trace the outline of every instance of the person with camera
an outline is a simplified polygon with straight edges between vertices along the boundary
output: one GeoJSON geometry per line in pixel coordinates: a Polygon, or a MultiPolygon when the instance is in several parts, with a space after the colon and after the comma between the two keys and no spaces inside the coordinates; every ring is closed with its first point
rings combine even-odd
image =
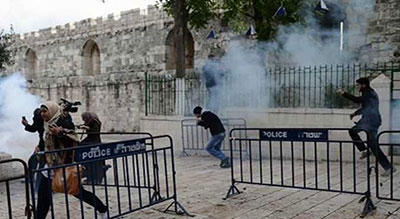
{"type": "MultiPolygon", "coordinates": [[[[76,147],[79,140],[74,132],[75,126],[65,104],[63,104],[61,108],[56,102],[45,102],[41,107],[41,115],[44,121],[44,151],[51,151],[76,147]]],[[[51,181],[61,181],[56,176],[56,171],[60,169],[55,169],[51,171],[41,171],[42,179],[39,186],[38,201],[36,212],[36,219],[45,219],[50,207],[51,195],[52,189],[54,189],[54,183],[51,181]]],[[[74,194],[75,197],[87,203],[95,208],[100,214],[100,218],[106,218],[106,213],[108,209],[93,193],[87,191],[80,185],[78,193],[74,194]]],[[[74,155],[72,150],[46,154],[44,158],[46,163],[45,167],[50,167],[72,163],[74,159],[74,155]]],[[[70,189],[74,185],[67,184],[70,189]]],[[[69,179],[65,179],[65,182],[70,183],[69,179]]]]}
{"type": "MultiPolygon", "coordinates": [[[[80,146],[97,144],[101,144],[100,130],[101,132],[101,122],[99,118],[96,113],[90,112],[85,112],[80,116],[84,122],[83,126],[82,124],[77,127],[86,131],[87,137],[79,143],[80,146]]],[[[105,163],[105,161],[100,161],[89,164],[84,167],[86,167],[83,173],[84,177],[87,177],[87,182],[90,183],[94,181],[96,183],[101,183],[105,175],[105,172],[108,168],[105,163]],[[93,171],[92,169],[93,166],[93,171]]]]}
{"type": "MultiPolygon", "coordinates": [[[[41,168],[43,167],[44,163],[39,160],[36,155],[36,152],[45,150],[44,149],[44,144],[43,135],[44,133],[43,120],[41,116],[41,112],[39,108],[38,108],[34,110],[33,115],[33,121],[32,125],[30,125],[25,116],[23,116],[21,122],[24,127],[25,127],[25,131],[33,133],[38,132],[39,138],[39,142],[33,153],[30,157],[28,161],[28,165],[30,169],[34,169],[41,168]]],[[[41,178],[41,174],[36,174],[32,177],[34,177],[34,189],[35,193],[37,193],[41,178]]]]}

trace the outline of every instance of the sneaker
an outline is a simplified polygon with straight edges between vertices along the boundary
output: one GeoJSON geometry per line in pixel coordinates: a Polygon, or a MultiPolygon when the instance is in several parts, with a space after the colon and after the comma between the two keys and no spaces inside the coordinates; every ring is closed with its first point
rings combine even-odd
{"type": "Polygon", "coordinates": [[[223,160],[222,159],[220,166],[222,168],[230,168],[231,167],[230,160],[231,159],[227,158],[223,160]]]}
{"type": "MultiPolygon", "coordinates": [[[[384,171],[380,176],[383,177],[388,177],[392,174],[391,173],[392,168],[389,169],[384,171]]],[[[394,166],[393,169],[393,175],[397,170],[394,166]]]]}
{"type": "Polygon", "coordinates": [[[358,158],[361,160],[367,158],[369,155],[367,151],[363,151],[365,152],[362,152],[360,157],[358,158]]]}

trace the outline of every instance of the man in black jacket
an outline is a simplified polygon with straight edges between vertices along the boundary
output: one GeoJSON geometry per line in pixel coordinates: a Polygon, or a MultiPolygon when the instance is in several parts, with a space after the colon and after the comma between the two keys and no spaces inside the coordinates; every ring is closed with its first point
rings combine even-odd
{"type": "MultiPolygon", "coordinates": [[[[386,171],[380,175],[385,176],[390,176],[392,166],[385,155],[380,148],[377,141],[377,136],[378,130],[381,125],[382,121],[381,116],[379,110],[379,98],[376,92],[370,87],[370,83],[368,78],[360,78],[356,81],[356,85],[358,89],[362,94],[361,96],[357,97],[338,89],[338,93],[344,97],[356,103],[360,103],[362,107],[350,115],[350,119],[353,119],[356,115],[361,115],[362,117],[360,121],[356,123],[356,125],[352,127],[349,133],[353,141],[359,141],[354,144],[357,146],[358,150],[362,152],[360,159],[363,159],[369,156],[366,146],[361,141],[361,137],[357,134],[363,130],[365,130],[368,134],[370,139],[369,140],[368,145],[377,159],[381,165],[386,171]]],[[[393,172],[397,171],[393,167],[393,172]]]]}
{"type": "Polygon", "coordinates": [[[220,168],[228,168],[231,166],[229,158],[225,154],[221,152],[222,143],[225,137],[225,129],[219,117],[210,111],[205,111],[199,106],[194,108],[193,112],[196,118],[200,119],[197,124],[204,127],[205,129],[209,129],[212,136],[207,144],[206,149],[211,155],[216,157],[221,160],[220,168]]]}
{"type": "Polygon", "coordinates": [[[41,113],[40,109],[38,107],[34,112],[33,121],[32,125],[29,124],[27,120],[23,117],[21,122],[25,127],[25,131],[31,132],[33,133],[38,132],[39,138],[39,142],[37,146],[38,146],[41,151],[45,150],[44,149],[44,141],[43,137],[44,129],[44,123],[40,113],[41,113]]]}
{"type": "MultiPolygon", "coordinates": [[[[34,110],[33,117],[33,122],[31,126],[24,116],[21,122],[25,127],[25,131],[27,131],[33,133],[38,132],[39,138],[39,142],[36,148],[35,147],[35,152],[39,152],[37,150],[44,151],[44,141],[43,137],[44,131],[44,122],[42,117],[41,116],[41,110],[38,108],[34,110]]],[[[30,169],[35,169],[40,168],[44,166],[44,162],[39,162],[36,153],[34,153],[29,159],[28,164],[30,169]]],[[[35,184],[34,189],[35,187],[35,192],[37,193],[41,178],[41,174],[35,174],[35,184]]]]}

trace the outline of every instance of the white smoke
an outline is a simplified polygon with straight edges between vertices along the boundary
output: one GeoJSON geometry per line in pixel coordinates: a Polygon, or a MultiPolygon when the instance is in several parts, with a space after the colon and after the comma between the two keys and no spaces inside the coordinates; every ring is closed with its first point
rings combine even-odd
{"type": "Polygon", "coordinates": [[[222,95],[224,106],[233,107],[251,107],[255,108],[268,106],[269,101],[269,97],[266,92],[267,86],[270,82],[266,75],[265,48],[266,44],[260,43],[254,43],[250,41],[241,40],[231,41],[226,53],[221,60],[226,72],[225,78],[224,91],[222,95]]]}
{"type": "Polygon", "coordinates": [[[271,43],[270,47],[275,51],[279,51],[276,55],[281,56],[277,58],[282,63],[294,66],[312,66],[317,65],[350,63],[360,61],[359,52],[367,42],[366,37],[368,25],[371,18],[376,14],[374,11],[375,0],[354,0],[350,1],[338,0],[325,0],[329,10],[328,12],[322,12],[325,18],[323,22],[332,22],[333,26],[329,28],[321,26],[321,20],[317,19],[317,14],[311,11],[314,9],[308,5],[302,8],[299,13],[306,17],[304,23],[295,23],[291,25],[279,27],[276,37],[276,43],[271,43]],[[343,50],[340,52],[340,22],[343,22],[343,50]]]}
{"type": "MultiPolygon", "coordinates": [[[[219,101],[226,107],[239,107],[262,108],[274,106],[276,97],[273,91],[280,86],[301,86],[297,84],[291,84],[289,74],[278,76],[279,72],[274,72],[273,77],[267,74],[268,69],[276,67],[294,67],[315,66],[331,64],[349,64],[359,61],[359,52],[366,43],[366,34],[369,20],[374,16],[374,0],[358,0],[347,2],[340,0],[324,0],[330,10],[325,14],[314,13],[314,5],[305,5],[299,11],[305,18],[304,22],[279,27],[274,42],[261,42],[245,39],[234,40],[229,43],[226,53],[222,58],[222,62],[226,69],[224,88],[219,101]],[[341,41],[340,30],[340,22],[343,22],[343,30],[344,50],[340,50],[341,41]],[[331,23],[323,27],[321,23],[326,22],[331,23]],[[323,14],[325,20],[318,19],[323,14]],[[282,82],[276,78],[286,79],[282,82]]],[[[317,77],[309,78],[298,74],[296,78],[297,82],[303,81],[302,86],[311,86],[319,82],[317,77]]],[[[327,81],[335,85],[336,81],[341,81],[340,75],[333,75],[333,81],[327,81]]],[[[323,99],[325,94],[319,94],[323,99]]],[[[301,98],[298,94],[300,101],[305,102],[301,98]]],[[[315,95],[311,98],[320,97],[315,95]]]]}
{"type": "Polygon", "coordinates": [[[21,123],[21,117],[25,116],[32,124],[33,110],[39,106],[39,98],[29,93],[26,89],[26,80],[21,74],[17,73],[0,79],[0,151],[2,151],[10,154],[14,157],[22,158],[26,160],[33,151],[38,142],[38,133],[29,133],[24,130],[24,127],[21,123]]]}

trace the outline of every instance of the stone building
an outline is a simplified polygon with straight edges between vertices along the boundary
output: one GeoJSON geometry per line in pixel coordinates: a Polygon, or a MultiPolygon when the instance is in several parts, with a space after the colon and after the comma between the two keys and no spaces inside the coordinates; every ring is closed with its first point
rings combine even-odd
{"type": "MultiPolygon", "coordinates": [[[[96,111],[104,122],[104,130],[134,131],[140,129],[140,119],[144,113],[144,74],[173,74],[174,64],[174,46],[170,32],[173,26],[173,20],[163,12],[150,5],[145,12],[137,9],[122,12],[118,15],[110,15],[93,19],[89,19],[28,33],[17,35],[14,48],[16,52],[15,65],[9,68],[5,73],[20,72],[26,75],[30,82],[29,87],[34,94],[41,96],[43,100],[57,100],[61,97],[74,100],[79,100],[84,104],[79,111],[96,111]]],[[[359,23],[360,18],[351,16],[351,7],[345,8],[348,15],[348,28],[366,28],[365,42],[353,42],[349,39],[350,45],[359,49],[362,60],[379,61],[398,60],[400,52],[400,2],[396,0],[376,0],[375,10],[376,14],[366,23],[359,23]]],[[[187,40],[187,60],[186,65],[190,73],[200,68],[209,51],[218,45],[223,45],[223,41],[229,40],[230,32],[219,32],[220,36],[218,40],[205,40],[210,29],[192,30],[187,40]]],[[[217,26],[216,29],[225,30],[217,26]]]]}
{"type": "MultiPolygon", "coordinates": [[[[175,58],[171,30],[173,26],[173,20],[161,11],[149,6],[147,10],[134,9],[122,12],[119,16],[111,14],[104,18],[89,19],[24,34],[17,35],[16,42],[13,47],[16,51],[15,65],[8,69],[5,73],[19,72],[24,74],[30,83],[29,88],[35,94],[41,96],[43,100],[57,100],[62,97],[74,100],[79,100],[84,104],[79,111],[96,111],[104,121],[105,130],[123,130],[127,131],[138,130],[140,117],[143,110],[143,82],[144,74],[164,74],[173,73],[175,58]]],[[[213,44],[206,41],[207,31],[192,31],[187,40],[187,64],[188,72],[194,71],[213,44]]]]}

